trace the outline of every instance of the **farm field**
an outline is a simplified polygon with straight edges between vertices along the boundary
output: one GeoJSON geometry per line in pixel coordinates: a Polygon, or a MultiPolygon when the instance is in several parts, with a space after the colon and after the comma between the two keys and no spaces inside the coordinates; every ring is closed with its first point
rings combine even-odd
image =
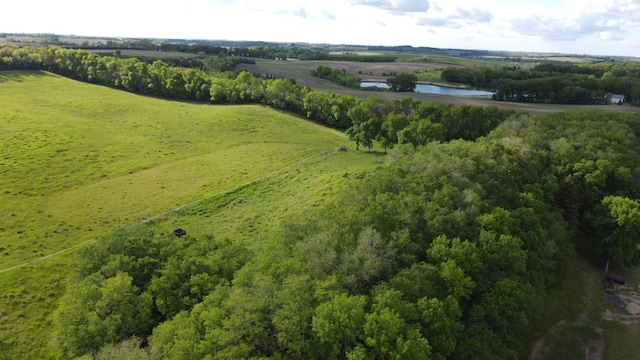
{"type": "Polygon", "coordinates": [[[364,80],[377,81],[385,81],[389,77],[384,75],[392,71],[399,73],[406,72],[423,72],[423,77],[431,83],[442,83],[433,78],[436,70],[449,66],[445,63],[431,62],[427,63],[415,62],[371,63],[359,62],[315,60],[311,61],[285,61],[256,59],[256,65],[244,64],[237,65],[237,71],[244,70],[263,75],[269,74],[279,77],[295,79],[297,84],[307,86],[320,91],[331,92],[355,96],[362,98],[374,96],[386,99],[399,99],[410,97],[421,101],[447,104],[481,106],[495,106],[502,109],[524,112],[535,115],[577,110],[597,110],[617,112],[633,112],[640,113],[640,108],[631,106],[627,104],[621,106],[615,105],[570,105],[519,103],[514,102],[494,101],[487,97],[457,96],[451,96],[421,93],[410,93],[376,92],[347,88],[323,79],[311,76],[310,71],[321,65],[334,68],[343,69],[348,73],[360,77],[364,80]]]}
{"type": "Polygon", "coordinates": [[[0,216],[0,336],[0,358],[46,358],[55,354],[52,338],[51,314],[65,288],[66,267],[73,254],[69,249],[93,241],[112,229],[149,223],[167,231],[179,226],[194,234],[209,234],[259,247],[259,239],[269,237],[284,218],[305,208],[320,206],[331,200],[333,195],[359,174],[382,163],[383,157],[374,152],[338,151],[339,146],[349,146],[343,133],[261,106],[217,106],[160,100],[78,82],[43,72],[5,72],[0,74],[0,216]]]}

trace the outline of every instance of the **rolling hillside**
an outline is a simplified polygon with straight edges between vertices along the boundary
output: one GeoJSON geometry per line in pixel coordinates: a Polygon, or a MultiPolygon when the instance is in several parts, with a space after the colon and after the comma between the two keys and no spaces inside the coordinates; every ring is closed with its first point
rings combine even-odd
{"type": "Polygon", "coordinates": [[[347,140],[341,133],[262,106],[216,106],[159,100],[83,83],[42,72],[5,72],[0,74],[0,191],[0,288],[3,294],[0,301],[0,358],[39,358],[48,356],[52,329],[50,315],[65,287],[66,267],[74,247],[91,242],[105,232],[154,219],[175,216],[174,210],[184,210],[205,200],[214,203],[224,196],[226,203],[217,206],[215,220],[183,218],[180,222],[191,231],[212,233],[221,237],[238,237],[237,229],[271,229],[289,211],[322,204],[346,182],[345,173],[370,168],[381,160],[376,155],[338,151],[339,145],[347,145],[347,140]],[[246,188],[261,187],[262,191],[246,195],[246,188]],[[233,201],[240,194],[244,199],[233,201]]]}

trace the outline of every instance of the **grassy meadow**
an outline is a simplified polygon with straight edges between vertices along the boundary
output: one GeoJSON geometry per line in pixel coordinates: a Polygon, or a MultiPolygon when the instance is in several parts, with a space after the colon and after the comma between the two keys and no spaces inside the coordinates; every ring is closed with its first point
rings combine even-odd
{"type": "Polygon", "coordinates": [[[263,106],[218,106],[160,100],[79,82],[42,72],[0,72],[0,242],[0,358],[45,358],[55,355],[55,345],[50,343],[52,330],[51,314],[65,288],[66,267],[73,255],[70,249],[91,241],[114,228],[151,224],[167,231],[179,226],[194,234],[211,234],[250,245],[274,233],[282,219],[305,209],[323,205],[359,174],[382,163],[383,157],[374,152],[338,151],[338,146],[350,144],[342,133],[263,106]]]}

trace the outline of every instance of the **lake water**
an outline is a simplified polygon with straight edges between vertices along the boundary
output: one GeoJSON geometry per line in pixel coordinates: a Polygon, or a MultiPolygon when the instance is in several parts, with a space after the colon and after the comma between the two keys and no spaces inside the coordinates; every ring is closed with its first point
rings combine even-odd
{"type": "MultiPolygon", "coordinates": [[[[455,96],[489,96],[494,94],[494,92],[482,90],[468,89],[462,89],[447,87],[425,84],[417,84],[416,87],[415,92],[455,96]]],[[[361,82],[361,87],[371,87],[390,88],[387,84],[383,82],[361,82]]]]}

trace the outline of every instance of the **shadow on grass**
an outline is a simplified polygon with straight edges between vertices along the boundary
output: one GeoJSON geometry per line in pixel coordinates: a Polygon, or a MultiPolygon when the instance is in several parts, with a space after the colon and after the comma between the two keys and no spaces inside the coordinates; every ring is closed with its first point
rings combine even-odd
{"type": "Polygon", "coordinates": [[[23,71],[25,70],[8,70],[6,71],[0,71],[0,83],[8,81],[19,82],[24,82],[28,78],[41,78],[45,76],[45,72],[34,70],[23,71]]]}
{"type": "Polygon", "coordinates": [[[573,235],[574,253],[567,257],[565,269],[557,271],[557,283],[548,288],[542,316],[533,324],[531,333],[524,342],[525,346],[520,352],[520,358],[541,359],[584,359],[584,350],[594,346],[599,346],[603,334],[598,333],[601,323],[600,319],[602,310],[606,306],[602,297],[603,292],[602,277],[605,261],[593,253],[593,243],[588,234],[578,232],[573,235]],[[533,357],[528,357],[533,353],[537,354],[533,357]]]}
{"type": "Polygon", "coordinates": [[[573,359],[585,359],[600,358],[604,352],[604,339],[602,330],[591,325],[579,322],[561,322],[552,327],[544,337],[544,341],[531,358],[538,360],[573,359]]]}
{"type": "Polygon", "coordinates": [[[365,154],[369,155],[380,156],[384,156],[388,155],[388,152],[386,152],[379,150],[365,150],[359,149],[361,150],[353,150],[353,152],[365,154]]]}

